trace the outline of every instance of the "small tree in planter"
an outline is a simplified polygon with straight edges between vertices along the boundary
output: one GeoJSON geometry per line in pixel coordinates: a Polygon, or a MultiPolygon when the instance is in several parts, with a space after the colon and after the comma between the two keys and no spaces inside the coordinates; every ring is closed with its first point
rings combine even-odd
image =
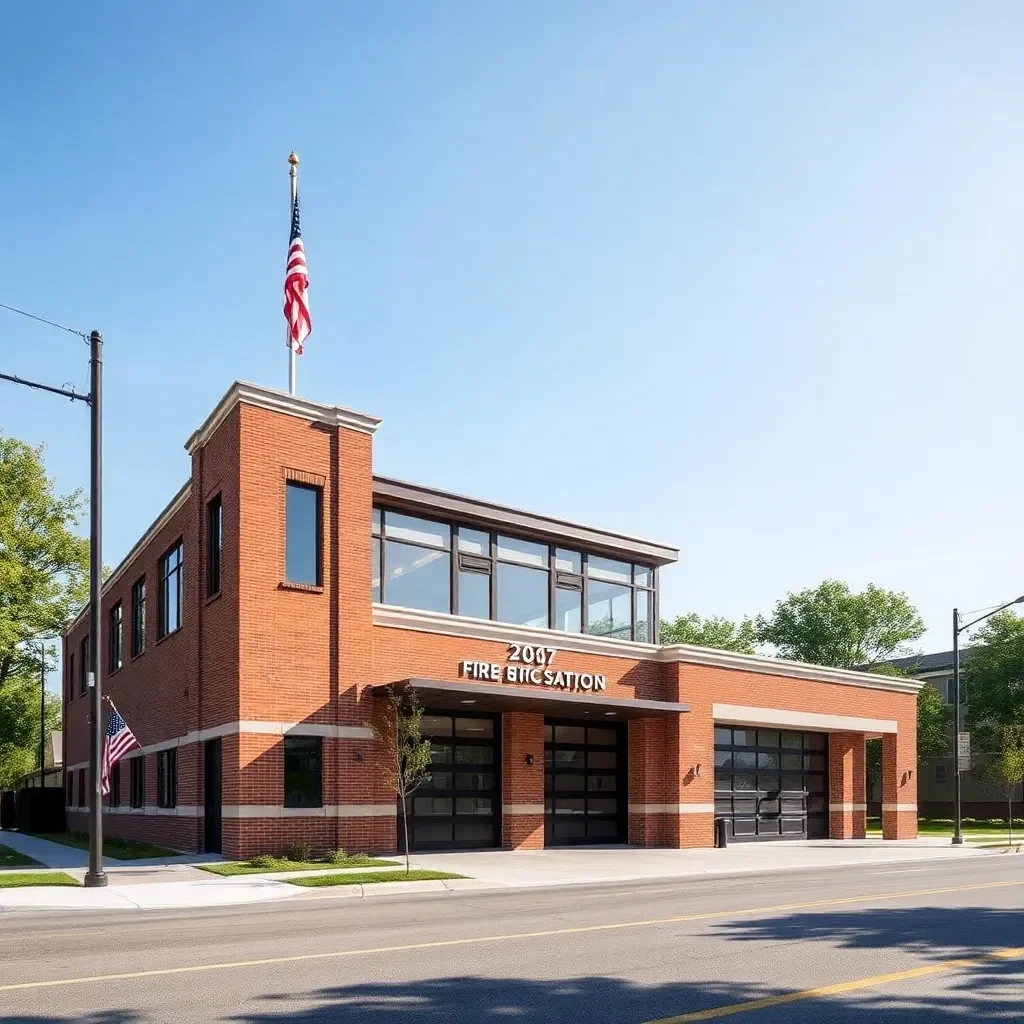
{"type": "Polygon", "coordinates": [[[1024,726],[1016,725],[1003,726],[1000,736],[1000,749],[990,762],[987,768],[988,773],[1002,784],[1005,788],[1008,804],[1008,844],[1012,845],[1012,801],[1014,788],[1024,780],[1024,726]]]}
{"type": "Polygon", "coordinates": [[[430,777],[431,745],[429,740],[422,738],[420,729],[423,710],[413,689],[398,690],[390,686],[387,690],[383,712],[370,726],[376,739],[384,748],[385,777],[389,786],[397,795],[401,805],[404,839],[406,874],[410,872],[407,802],[412,793],[430,777]]]}

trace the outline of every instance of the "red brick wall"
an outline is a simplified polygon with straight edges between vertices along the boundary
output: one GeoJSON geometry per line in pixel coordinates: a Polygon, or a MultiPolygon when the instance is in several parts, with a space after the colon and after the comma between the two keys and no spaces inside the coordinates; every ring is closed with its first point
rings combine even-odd
{"type": "Polygon", "coordinates": [[[515,811],[502,814],[502,846],[507,849],[543,849],[544,843],[544,715],[506,711],[502,716],[502,806],[515,811]],[[526,807],[536,807],[541,809],[540,813],[523,813],[526,807]],[[533,758],[533,765],[527,763],[527,757],[533,758]]]}

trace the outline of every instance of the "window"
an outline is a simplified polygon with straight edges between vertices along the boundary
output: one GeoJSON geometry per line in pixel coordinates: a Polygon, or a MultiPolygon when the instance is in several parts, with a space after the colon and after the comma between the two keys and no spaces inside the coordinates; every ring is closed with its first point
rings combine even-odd
{"type": "Polygon", "coordinates": [[[159,807],[172,808],[176,806],[176,747],[166,750],[160,751],[157,756],[157,803],[159,807]]]}
{"type": "Polygon", "coordinates": [[[182,594],[183,546],[180,540],[160,559],[160,616],[159,631],[161,638],[179,630],[182,623],[182,594]]]}
{"type": "Polygon", "coordinates": [[[75,668],[75,659],[74,652],[68,655],[65,690],[65,704],[69,703],[73,700],[74,696],[75,668]]]}
{"type": "Polygon", "coordinates": [[[374,508],[372,520],[372,601],[567,632],[582,632],[652,642],[656,635],[656,573],[652,566],[627,562],[461,525],[452,525],[386,509],[374,508]]]}
{"type": "Polygon", "coordinates": [[[284,807],[322,807],[322,742],[320,737],[302,737],[286,736],[283,741],[284,745],[284,807]]]}
{"type": "Polygon", "coordinates": [[[108,627],[108,666],[111,673],[118,671],[122,666],[122,646],[123,620],[122,603],[118,602],[110,611],[108,627]]]}
{"type": "Polygon", "coordinates": [[[108,800],[109,807],[119,807],[121,802],[120,787],[120,770],[121,766],[119,762],[113,765],[110,771],[110,786],[108,800]]]}
{"type": "Polygon", "coordinates": [[[935,764],[935,779],[936,783],[944,784],[947,780],[947,766],[942,763],[935,764]]]}
{"type": "Polygon", "coordinates": [[[130,759],[130,807],[139,809],[145,805],[145,763],[146,759],[143,754],[130,759]]]}
{"type": "Polygon", "coordinates": [[[131,650],[132,656],[136,657],[144,652],[146,644],[146,585],[145,576],[134,584],[132,590],[132,633],[131,650]]]}
{"type": "Polygon", "coordinates": [[[207,504],[207,596],[213,596],[220,592],[221,586],[221,558],[223,534],[222,529],[222,500],[219,494],[207,504]]]}
{"type": "Polygon", "coordinates": [[[66,806],[71,808],[74,795],[74,770],[68,770],[66,774],[66,806]]]}
{"type": "Polygon", "coordinates": [[[322,489],[317,486],[288,481],[286,488],[286,533],[285,578],[288,582],[316,586],[322,585],[321,553],[322,547],[322,489]]]}
{"type": "Polygon", "coordinates": [[[79,696],[85,695],[87,689],[87,676],[90,669],[89,665],[90,659],[90,638],[88,633],[82,640],[80,646],[79,685],[79,696]]]}
{"type": "Polygon", "coordinates": [[[87,769],[79,769],[77,773],[78,777],[78,807],[86,807],[86,779],[87,769]]]}

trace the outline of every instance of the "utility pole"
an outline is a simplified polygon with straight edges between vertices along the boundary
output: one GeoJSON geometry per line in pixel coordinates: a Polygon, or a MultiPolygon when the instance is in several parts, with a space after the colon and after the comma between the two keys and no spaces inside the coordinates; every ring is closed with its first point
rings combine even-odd
{"type": "Polygon", "coordinates": [[[44,787],[45,759],[46,720],[45,711],[46,676],[46,649],[45,642],[40,642],[41,661],[40,680],[41,687],[40,706],[40,742],[39,757],[40,787],[44,787]]]}
{"type": "MultiPolygon", "coordinates": [[[[100,615],[102,576],[101,530],[102,518],[102,332],[95,330],[87,337],[82,333],[14,308],[4,306],[11,311],[79,336],[90,345],[90,392],[86,396],[67,388],[56,387],[10,374],[0,372],[0,379],[88,404],[90,409],[90,660],[87,679],[90,695],[90,768],[92,780],[89,813],[89,868],[84,878],[85,887],[104,887],[109,882],[102,865],[102,806],[100,768],[102,740],[102,694],[100,670],[100,615]]],[[[45,650],[43,656],[43,695],[41,699],[42,733],[45,733],[45,650]]],[[[41,769],[45,758],[45,738],[41,735],[41,769]]]]}
{"type": "Polygon", "coordinates": [[[961,689],[959,639],[961,631],[959,609],[953,608],[953,662],[954,696],[954,799],[954,825],[952,841],[953,845],[962,845],[962,798],[960,748],[961,716],[961,689]]]}

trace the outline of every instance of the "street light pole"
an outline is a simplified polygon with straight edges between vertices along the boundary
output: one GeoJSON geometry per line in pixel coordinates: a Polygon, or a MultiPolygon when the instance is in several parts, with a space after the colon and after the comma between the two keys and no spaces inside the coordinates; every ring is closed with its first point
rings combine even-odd
{"type": "Polygon", "coordinates": [[[102,333],[95,329],[90,336],[90,613],[88,685],[90,696],[90,768],[91,780],[90,803],[89,867],[84,879],[85,887],[104,887],[108,881],[102,862],[102,803],[100,769],[102,734],[101,632],[100,628],[102,569],[102,333]]]}
{"type": "Polygon", "coordinates": [[[952,840],[953,845],[962,845],[962,802],[960,748],[959,740],[961,727],[961,680],[959,639],[960,635],[979,623],[1016,604],[1024,604],[1024,595],[1009,601],[965,624],[961,624],[958,608],[953,610],[953,670],[954,692],[954,828],[952,840]]]}
{"type": "Polygon", "coordinates": [[[40,709],[40,746],[39,757],[40,787],[44,787],[45,759],[45,738],[46,734],[45,725],[45,716],[46,658],[46,648],[44,640],[40,645],[41,661],[40,682],[41,686],[40,709]]]}

